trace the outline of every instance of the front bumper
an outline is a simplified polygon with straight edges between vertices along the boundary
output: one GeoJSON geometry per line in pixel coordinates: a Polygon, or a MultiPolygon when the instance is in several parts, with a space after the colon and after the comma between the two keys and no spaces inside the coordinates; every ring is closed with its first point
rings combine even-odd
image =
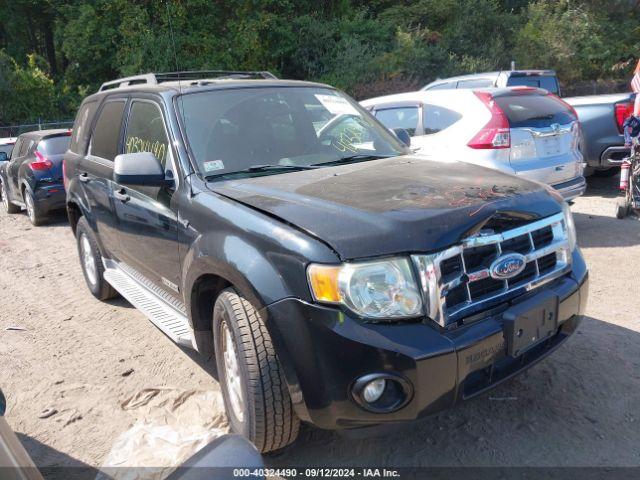
{"type": "Polygon", "coordinates": [[[578,176],[571,180],[561,183],[553,185],[551,186],[567,201],[574,199],[582,195],[586,191],[587,185],[586,180],[584,176],[578,176]]]}
{"type": "MultiPolygon", "coordinates": [[[[541,288],[553,291],[560,299],[558,319],[559,327],[556,334],[519,357],[514,358],[506,355],[501,312],[450,331],[444,331],[426,323],[396,324],[380,324],[364,323],[348,316],[338,310],[308,303],[294,298],[285,299],[268,306],[264,315],[286,377],[294,408],[301,419],[324,429],[342,429],[413,420],[452,406],[460,401],[480,394],[539,361],[564,342],[576,329],[584,312],[588,294],[588,275],[580,253],[575,250],[573,272],[541,288]],[[376,413],[365,410],[351,397],[351,388],[357,378],[370,373],[393,373],[406,379],[413,388],[412,398],[401,408],[391,413],[376,413]]],[[[538,293],[539,289],[511,301],[515,304],[538,293]]]]}
{"type": "Polygon", "coordinates": [[[48,184],[46,185],[40,185],[36,187],[34,194],[34,199],[42,212],[47,212],[66,208],[66,195],[64,187],[62,184],[48,184]]]}

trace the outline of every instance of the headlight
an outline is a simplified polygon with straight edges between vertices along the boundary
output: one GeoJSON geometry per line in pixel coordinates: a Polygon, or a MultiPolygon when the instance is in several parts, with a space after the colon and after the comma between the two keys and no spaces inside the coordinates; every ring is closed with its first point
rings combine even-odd
{"type": "Polygon", "coordinates": [[[565,227],[569,243],[570,250],[572,251],[576,248],[577,240],[574,219],[571,211],[569,206],[567,202],[563,202],[563,207],[564,219],[565,227]]]}
{"type": "Polygon", "coordinates": [[[408,259],[402,258],[367,262],[347,263],[340,265],[331,265],[311,264],[307,271],[310,286],[314,299],[319,302],[344,305],[360,316],[377,319],[414,317],[422,314],[422,302],[421,295],[412,273],[408,259]]]}

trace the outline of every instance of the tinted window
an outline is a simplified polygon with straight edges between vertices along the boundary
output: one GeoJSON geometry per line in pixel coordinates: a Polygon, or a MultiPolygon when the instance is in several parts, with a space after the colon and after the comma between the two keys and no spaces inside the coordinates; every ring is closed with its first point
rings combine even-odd
{"type": "Polygon", "coordinates": [[[12,145],[6,144],[8,145],[0,145],[0,152],[3,152],[7,154],[7,157],[10,157],[13,149],[13,145],[12,145]]]}
{"type": "Polygon", "coordinates": [[[63,154],[68,149],[70,142],[71,137],[67,135],[63,136],[59,136],[45,139],[39,142],[37,149],[40,152],[46,155],[56,155],[63,154]]]}
{"type": "MultiPolygon", "coordinates": [[[[395,156],[409,152],[389,131],[377,122],[360,105],[341,93],[332,89],[309,87],[271,87],[217,91],[207,91],[183,95],[177,103],[185,128],[190,148],[204,176],[240,172],[252,166],[270,164],[307,166],[314,164],[343,161],[346,157],[357,155],[374,158],[381,156],[395,156]]],[[[243,176],[255,173],[244,171],[243,176]]]]}
{"type": "Polygon", "coordinates": [[[452,110],[439,106],[428,104],[424,104],[423,108],[424,110],[424,117],[423,122],[425,134],[433,134],[448,128],[462,118],[462,115],[452,110]]]}
{"type": "Polygon", "coordinates": [[[97,102],[87,102],[80,107],[73,126],[73,132],[69,147],[70,150],[76,153],[84,153],[90,132],[90,124],[97,107],[97,102]]]}
{"type": "Polygon", "coordinates": [[[548,76],[537,75],[533,76],[512,76],[508,78],[507,86],[527,86],[543,88],[553,93],[558,93],[558,87],[556,78],[553,76],[548,76]]]}
{"type": "Polygon", "coordinates": [[[418,123],[419,115],[417,107],[402,107],[400,108],[394,108],[379,110],[375,112],[376,117],[387,127],[392,129],[395,128],[402,128],[407,130],[412,137],[415,133],[418,123]]]}
{"type": "Polygon", "coordinates": [[[21,157],[27,155],[31,148],[34,144],[35,143],[34,141],[29,139],[24,139],[26,140],[23,140],[20,146],[20,149],[17,155],[21,157]]]}
{"type": "Polygon", "coordinates": [[[493,81],[490,79],[482,78],[475,79],[463,80],[459,81],[456,88],[478,88],[489,87],[493,86],[493,81]]]}
{"type": "Polygon", "coordinates": [[[120,101],[106,103],[100,113],[94,129],[89,150],[91,155],[113,161],[118,152],[118,143],[120,134],[122,119],[125,103],[120,101]]]}
{"type": "Polygon", "coordinates": [[[512,128],[525,127],[547,127],[555,123],[563,125],[573,122],[575,118],[569,106],[557,97],[549,95],[521,95],[501,96],[494,98],[499,107],[505,112],[512,128]]]}
{"type": "Polygon", "coordinates": [[[125,153],[131,153],[148,152],[153,153],[163,166],[166,165],[169,148],[169,141],[166,132],[161,111],[157,105],[149,102],[142,102],[138,101],[133,103],[131,109],[125,137],[125,153]]]}

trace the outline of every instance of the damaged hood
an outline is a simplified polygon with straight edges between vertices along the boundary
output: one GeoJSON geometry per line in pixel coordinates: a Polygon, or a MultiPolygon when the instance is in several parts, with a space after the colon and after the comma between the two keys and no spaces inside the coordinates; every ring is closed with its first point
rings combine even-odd
{"type": "Polygon", "coordinates": [[[561,205],[542,185],[489,169],[465,163],[442,163],[409,156],[309,170],[209,183],[208,188],[221,195],[228,197],[294,226],[330,245],[343,260],[403,253],[436,251],[452,245],[483,228],[491,228],[498,231],[560,212],[561,205]]]}

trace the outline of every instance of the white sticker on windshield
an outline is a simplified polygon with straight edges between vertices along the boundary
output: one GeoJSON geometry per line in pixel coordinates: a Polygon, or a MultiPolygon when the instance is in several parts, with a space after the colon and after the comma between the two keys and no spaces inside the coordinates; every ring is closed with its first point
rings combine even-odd
{"type": "Polygon", "coordinates": [[[339,96],[319,94],[315,94],[315,96],[321,103],[331,114],[336,115],[346,114],[351,115],[358,115],[359,117],[359,112],[344,98],[339,96]]]}
{"type": "Polygon", "coordinates": [[[210,172],[224,169],[225,168],[224,164],[222,160],[214,160],[212,161],[205,161],[203,164],[205,172],[210,172]]]}

